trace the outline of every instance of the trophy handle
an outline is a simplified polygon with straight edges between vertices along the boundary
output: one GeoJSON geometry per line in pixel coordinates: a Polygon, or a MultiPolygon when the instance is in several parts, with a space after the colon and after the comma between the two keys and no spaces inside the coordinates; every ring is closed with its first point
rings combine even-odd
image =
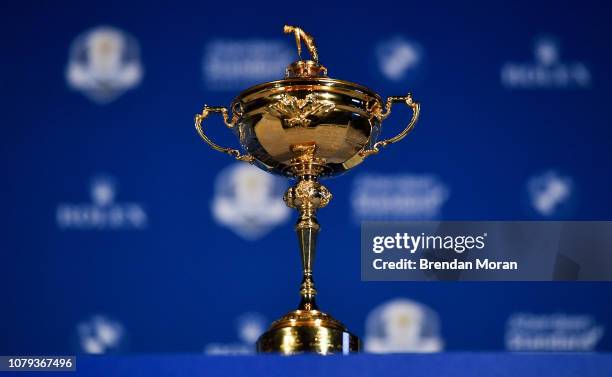
{"type": "Polygon", "coordinates": [[[229,128],[233,128],[235,125],[235,118],[230,123],[229,119],[228,110],[224,107],[209,107],[206,104],[200,114],[196,114],[194,119],[197,132],[204,141],[215,150],[228,154],[241,161],[250,162],[254,161],[254,157],[249,154],[242,155],[239,150],[235,149],[222,147],[212,141],[204,132],[202,128],[202,121],[212,113],[221,113],[225,124],[229,128]]]}
{"type": "Polygon", "coordinates": [[[365,149],[359,152],[359,155],[365,158],[370,155],[376,154],[380,151],[379,147],[386,147],[387,145],[395,143],[401,140],[409,134],[413,129],[418,119],[420,111],[420,104],[413,100],[412,96],[410,93],[405,96],[392,96],[387,98],[385,108],[385,112],[383,113],[378,112],[377,116],[381,122],[389,116],[391,112],[391,108],[394,103],[403,102],[412,109],[412,118],[404,130],[394,137],[384,140],[376,142],[371,149],[365,149]]]}

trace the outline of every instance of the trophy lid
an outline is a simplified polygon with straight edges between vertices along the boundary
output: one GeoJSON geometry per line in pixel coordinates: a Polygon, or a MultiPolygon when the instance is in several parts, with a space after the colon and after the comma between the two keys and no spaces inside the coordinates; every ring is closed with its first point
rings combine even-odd
{"type": "Polygon", "coordinates": [[[314,42],[314,38],[300,28],[295,26],[285,25],[283,30],[287,34],[294,33],[299,59],[286,67],[284,78],[255,85],[244,90],[235,98],[234,104],[247,100],[268,95],[268,91],[286,90],[290,90],[306,85],[316,85],[320,88],[327,88],[324,90],[338,91],[368,100],[373,100],[379,102],[382,106],[382,100],[380,96],[372,90],[364,86],[349,81],[341,80],[329,77],[327,68],[320,63],[317,49],[314,42]],[[302,59],[302,52],[303,48],[302,43],[305,45],[310,55],[310,59],[302,59]]]}

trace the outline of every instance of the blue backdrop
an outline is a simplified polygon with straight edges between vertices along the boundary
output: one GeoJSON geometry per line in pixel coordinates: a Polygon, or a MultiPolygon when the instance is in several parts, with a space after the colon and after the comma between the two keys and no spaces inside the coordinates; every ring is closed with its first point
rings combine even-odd
{"type": "MultiPolygon", "coordinates": [[[[382,3],[368,6],[291,3],[247,5],[234,2],[177,2],[165,5],[130,2],[90,1],[86,2],[23,2],[6,5],[0,26],[3,37],[0,82],[2,96],[0,165],[3,173],[0,224],[0,354],[99,352],[241,352],[265,323],[296,306],[300,264],[293,227],[295,213],[282,212],[267,222],[236,201],[234,162],[204,145],[196,134],[191,120],[204,104],[228,106],[235,95],[251,84],[281,78],[286,60],[295,60],[293,40],[281,34],[284,23],[298,25],[315,36],[321,60],[332,77],[362,83],[385,97],[411,91],[422,104],[422,117],[411,136],[343,176],[326,182],[335,198],[320,214],[321,232],[315,273],[320,304],[360,336],[367,337],[366,317],[379,305],[397,299],[409,299],[433,329],[446,350],[509,350],[509,328],[521,327],[529,338],[565,330],[571,339],[597,338],[586,349],[612,351],[612,305],[610,283],[454,283],[360,282],[359,221],[374,218],[483,220],[560,219],[611,220],[612,154],[609,102],[611,89],[610,8],[604,2],[512,1],[382,3]],[[516,317],[549,323],[556,318],[584,320],[577,330],[564,323],[542,335],[535,323],[517,323],[516,317]],[[225,198],[245,211],[242,218],[230,219],[214,210],[218,198],[225,198]],[[372,208],[360,202],[360,195],[377,203],[400,203],[372,208]],[[385,190],[375,189],[376,182],[384,182],[385,190]]],[[[237,146],[237,141],[217,118],[206,125],[219,144],[237,146]]],[[[398,109],[385,123],[383,133],[391,136],[404,125],[410,112],[398,109]]],[[[283,185],[252,173],[262,199],[274,198],[266,184],[283,185]]],[[[560,349],[546,345],[530,349],[560,349]]]]}

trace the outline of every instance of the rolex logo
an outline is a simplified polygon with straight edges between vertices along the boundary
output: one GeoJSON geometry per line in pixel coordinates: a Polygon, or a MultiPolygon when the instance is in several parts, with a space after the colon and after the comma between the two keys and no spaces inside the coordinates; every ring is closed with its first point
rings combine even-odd
{"type": "Polygon", "coordinates": [[[98,176],[93,178],[90,187],[90,193],[91,201],[82,203],[60,203],[57,208],[56,215],[56,219],[58,227],[65,230],[71,229],[78,230],[139,230],[147,227],[148,219],[147,213],[141,204],[133,202],[116,202],[115,199],[117,191],[116,181],[111,177],[105,176],[98,176]]]}

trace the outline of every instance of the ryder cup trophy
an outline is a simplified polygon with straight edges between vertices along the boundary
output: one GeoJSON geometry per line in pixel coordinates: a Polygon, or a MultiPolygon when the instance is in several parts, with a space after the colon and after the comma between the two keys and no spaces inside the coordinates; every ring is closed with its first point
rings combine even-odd
{"type": "Polygon", "coordinates": [[[320,183],[320,179],[338,175],[358,165],[371,155],[378,153],[381,149],[404,138],[413,128],[419,115],[419,104],[413,100],[411,95],[387,98],[385,102],[376,93],[361,85],[328,77],[326,68],[319,63],[319,56],[312,37],[297,26],[285,26],[283,32],[294,35],[300,59],[287,67],[284,79],[260,84],[245,90],[234,99],[230,108],[204,106],[203,111],[195,116],[195,127],[202,139],[215,150],[226,153],[241,161],[253,164],[267,172],[292,178],[295,183],[285,194],[283,199],[289,207],[296,209],[299,214],[295,229],[297,233],[303,268],[303,277],[300,289],[301,299],[298,308],[277,320],[257,341],[257,351],[290,354],[309,352],[324,354],[345,354],[360,351],[360,342],[342,323],[320,310],[315,301],[316,290],[314,285],[312,268],[315,255],[317,237],[320,228],[315,211],[328,205],[332,197],[328,189],[320,183]],[[203,132],[202,123],[212,113],[219,113],[227,127],[233,131],[245,152],[217,145],[203,132]],[[381,128],[381,122],[390,115],[392,104],[402,102],[412,109],[412,119],[400,133],[389,139],[377,141],[381,128]],[[310,54],[310,60],[302,60],[302,42],[310,54]]]}

